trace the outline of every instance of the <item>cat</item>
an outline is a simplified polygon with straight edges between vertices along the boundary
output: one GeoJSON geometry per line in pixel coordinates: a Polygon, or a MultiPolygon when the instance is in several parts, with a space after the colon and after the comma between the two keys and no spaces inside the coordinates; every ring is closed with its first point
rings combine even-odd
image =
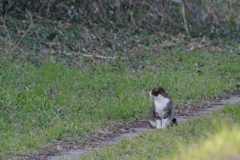
{"type": "Polygon", "coordinates": [[[151,127],[154,128],[165,128],[171,125],[176,124],[177,124],[177,122],[176,118],[174,118],[173,104],[171,98],[171,97],[168,93],[167,94],[163,88],[162,88],[157,84],[150,92],[150,97],[153,98],[154,102],[152,108],[151,106],[150,111],[148,115],[148,121],[151,127]]]}

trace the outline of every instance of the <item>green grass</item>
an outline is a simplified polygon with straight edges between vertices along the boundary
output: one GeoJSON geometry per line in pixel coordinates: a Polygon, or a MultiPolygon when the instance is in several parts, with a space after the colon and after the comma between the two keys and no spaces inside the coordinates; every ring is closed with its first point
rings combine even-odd
{"type": "MultiPolygon", "coordinates": [[[[55,140],[59,140],[69,137],[73,139],[77,136],[83,136],[104,126],[105,122],[126,120],[136,118],[145,118],[151,103],[148,94],[149,90],[158,83],[165,88],[168,93],[171,94],[174,102],[179,107],[188,101],[197,104],[208,101],[212,97],[225,94],[223,90],[233,88],[240,78],[240,56],[233,52],[229,52],[235,46],[224,46],[218,51],[208,49],[200,50],[194,50],[187,53],[183,50],[176,48],[169,50],[164,50],[160,53],[154,53],[150,48],[146,48],[146,52],[142,52],[129,55],[125,54],[112,61],[106,61],[102,60],[100,64],[89,59],[88,67],[79,68],[75,66],[71,66],[64,63],[58,63],[52,62],[50,57],[45,63],[39,64],[32,62],[17,62],[6,54],[0,55],[0,106],[1,110],[0,115],[0,157],[4,159],[16,155],[22,155],[36,153],[38,149],[55,140]],[[126,56],[128,60],[122,61],[126,56]]],[[[80,59],[86,61],[86,57],[80,57],[80,59]]],[[[128,153],[128,146],[125,151],[128,153]]]]}
{"type": "Polygon", "coordinates": [[[179,154],[173,154],[175,155],[168,159],[171,160],[180,160],[178,159],[185,160],[190,160],[194,159],[198,160],[207,159],[215,160],[224,159],[239,159],[240,157],[240,153],[239,155],[240,149],[240,130],[239,126],[234,126],[233,128],[229,129],[229,127],[223,128],[222,129],[219,133],[216,133],[212,135],[210,135],[208,139],[203,141],[204,142],[198,142],[197,146],[193,145],[187,148],[184,148],[182,152],[179,154]]]}
{"type": "Polygon", "coordinates": [[[193,120],[188,123],[184,124],[164,130],[159,129],[148,132],[138,137],[129,139],[123,139],[120,143],[95,152],[92,152],[85,156],[78,159],[88,160],[91,159],[102,159],[106,160],[115,159],[161,159],[168,160],[172,159],[181,160],[190,160],[194,159],[198,160],[207,159],[219,159],[235,157],[239,157],[240,147],[240,127],[239,129],[240,122],[239,118],[240,110],[240,104],[237,105],[224,107],[224,109],[214,113],[209,116],[204,116],[198,119],[193,120]]]}

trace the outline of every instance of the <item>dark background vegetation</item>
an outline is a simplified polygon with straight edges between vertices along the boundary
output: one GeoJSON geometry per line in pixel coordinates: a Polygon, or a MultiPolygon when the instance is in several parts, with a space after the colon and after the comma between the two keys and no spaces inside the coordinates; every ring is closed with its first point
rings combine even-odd
{"type": "Polygon", "coordinates": [[[167,31],[171,33],[177,33],[180,31],[186,31],[186,24],[190,32],[189,34],[193,36],[205,34],[222,32],[224,33],[219,33],[219,36],[231,31],[230,27],[239,26],[239,10],[240,4],[234,1],[214,0],[145,0],[42,0],[38,1],[30,0],[2,0],[2,14],[24,19],[28,18],[25,11],[30,11],[33,16],[55,20],[61,20],[65,22],[79,23],[90,27],[103,26],[109,29],[117,30],[117,29],[125,27],[136,32],[141,29],[146,29],[150,31],[167,31]],[[235,13],[231,11],[235,9],[235,13]]]}
{"type": "Polygon", "coordinates": [[[42,0],[38,1],[30,0],[1,0],[1,4],[0,8],[2,13],[0,25],[1,29],[0,33],[2,49],[8,47],[11,51],[15,51],[13,55],[19,59],[25,54],[28,54],[29,60],[39,62],[31,56],[36,55],[41,56],[51,54],[57,55],[57,57],[66,57],[72,61],[73,57],[76,59],[76,54],[91,53],[91,55],[97,55],[111,56],[116,55],[118,51],[123,52],[138,45],[150,45],[154,43],[160,44],[174,36],[178,37],[180,40],[173,40],[174,44],[178,43],[184,39],[189,40],[195,38],[199,40],[210,40],[230,42],[240,41],[239,29],[240,27],[240,3],[235,0],[228,1],[226,0],[131,0],[42,0]],[[29,54],[29,51],[34,51],[34,53],[29,54]]]}
{"type": "MultiPolygon", "coordinates": [[[[57,36],[61,37],[58,28],[69,26],[68,30],[72,30],[70,34],[75,34],[78,32],[83,32],[87,30],[95,35],[102,32],[129,32],[129,34],[133,34],[163,32],[169,34],[177,34],[181,33],[188,37],[198,37],[207,36],[210,38],[214,38],[225,37],[237,39],[239,38],[240,18],[239,13],[240,9],[240,5],[237,1],[215,0],[144,0],[58,0],[42,0],[38,1],[30,0],[2,0],[1,3],[2,20],[6,20],[5,24],[7,29],[11,31],[17,31],[19,35],[25,28],[25,30],[33,23],[38,29],[37,28],[34,34],[40,42],[51,41],[57,36]],[[57,28],[48,29],[52,23],[57,24],[57,28]],[[45,22],[40,26],[36,26],[36,25],[42,22],[45,22]],[[42,30],[37,27],[42,27],[42,30]],[[21,22],[15,22],[19,20],[21,22]],[[38,31],[42,33],[41,35],[38,31]]],[[[1,36],[5,37],[7,33],[2,30],[1,36]]],[[[102,41],[102,37],[97,37],[98,41],[102,41]]],[[[114,43],[120,43],[116,38],[114,43]]],[[[13,40],[14,36],[9,38],[13,40]]],[[[112,42],[108,42],[110,46],[112,42]]]]}

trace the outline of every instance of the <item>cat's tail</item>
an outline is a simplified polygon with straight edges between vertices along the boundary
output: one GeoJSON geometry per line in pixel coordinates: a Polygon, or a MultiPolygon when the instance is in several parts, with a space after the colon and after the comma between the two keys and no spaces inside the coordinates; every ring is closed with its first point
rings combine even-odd
{"type": "Polygon", "coordinates": [[[177,120],[176,118],[173,118],[171,122],[171,126],[178,125],[177,120]]]}

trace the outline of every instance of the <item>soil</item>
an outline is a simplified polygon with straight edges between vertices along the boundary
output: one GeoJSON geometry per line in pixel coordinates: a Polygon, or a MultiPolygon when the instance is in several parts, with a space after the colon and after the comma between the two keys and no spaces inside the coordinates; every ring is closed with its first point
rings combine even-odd
{"type": "MultiPolygon", "coordinates": [[[[119,142],[121,138],[126,138],[130,137],[137,136],[142,133],[147,131],[152,130],[149,126],[148,121],[139,119],[133,119],[135,120],[126,121],[116,125],[110,125],[110,127],[107,127],[98,132],[92,133],[87,136],[83,137],[79,137],[73,141],[63,140],[59,141],[55,141],[41,149],[40,149],[38,154],[22,156],[13,159],[26,160],[60,160],[63,154],[65,158],[76,158],[92,150],[95,150],[111,144],[119,142]]],[[[200,116],[204,114],[209,114],[212,110],[216,110],[222,108],[224,104],[229,103],[233,103],[240,102],[240,93],[238,89],[234,91],[227,91],[229,96],[215,97],[213,103],[206,103],[199,106],[195,106],[188,104],[180,107],[184,110],[177,110],[176,116],[178,123],[183,123],[192,118],[200,116]]]]}

